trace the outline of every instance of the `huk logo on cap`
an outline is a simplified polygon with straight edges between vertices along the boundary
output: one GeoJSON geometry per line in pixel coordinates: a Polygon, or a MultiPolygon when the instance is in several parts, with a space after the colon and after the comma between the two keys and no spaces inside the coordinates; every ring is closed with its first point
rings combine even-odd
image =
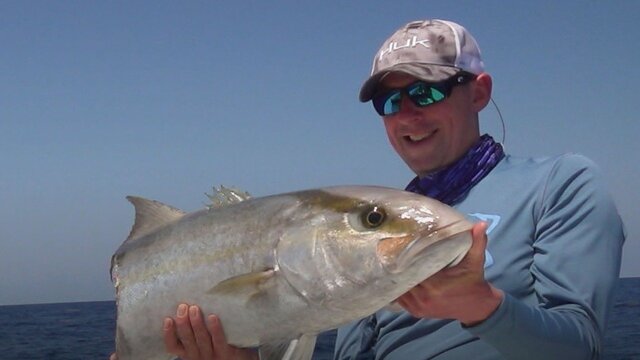
{"type": "Polygon", "coordinates": [[[403,44],[401,44],[396,41],[391,42],[387,48],[381,50],[379,56],[378,61],[382,60],[383,56],[391,53],[394,51],[406,48],[413,48],[417,46],[417,45],[421,45],[428,49],[431,47],[429,39],[418,40],[418,36],[414,35],[403,44]]]}
{"type": "Polygon", "coordinates": [[[478,74],[484,71],[484,67],[476,41],[464,27],[451,21],[432,19],[411,22],[400,28],[384,41],[373,57],[372,67],[369,78],[364,82],[360,90],[359,99],[364,102],[371,100],[380,82],[388,72],[401,72],[427,82],[436,82],[446,80],[460,71],[478,74]]]}

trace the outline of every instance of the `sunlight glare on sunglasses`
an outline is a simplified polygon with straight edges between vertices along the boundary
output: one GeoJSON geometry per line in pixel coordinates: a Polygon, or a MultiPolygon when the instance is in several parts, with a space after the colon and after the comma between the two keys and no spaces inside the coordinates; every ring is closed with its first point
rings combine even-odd
{"type": "Polygon", "coordinates": [[[419,107],[424,107],[441,101],[450,96],[453,87],[464,84],[474,79],[475,75],[465,72],[461,72],[443,81],[433,83],[420,80],[409,85],[404,88],[388,90],[375,95],[372,100],[373,105],[377,113],[382,116],[387,116],[392,115],[400,111],[400,105],[403,94],[406,94],[413,103],[419,107]]]}

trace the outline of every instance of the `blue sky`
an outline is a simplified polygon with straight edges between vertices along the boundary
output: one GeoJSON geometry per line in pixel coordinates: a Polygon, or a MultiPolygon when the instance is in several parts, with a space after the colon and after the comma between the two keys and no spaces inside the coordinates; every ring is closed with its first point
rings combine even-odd
{"type": "MultiPolygon", "coordinates": [[[[124,196],[133,194],[155,199],[190,211],[203,207],[210,186],[222,184],[239,187],[257,196],[335,184],[376,184],[402,188],[412,175],[388,144],[381,122],[369,105],[357,102],[357,91],[369,72],[373,54],[389,34],[408,21],[423,18],[448,18],[466,26],[480,43],[487,69],[494,77],[494,97],[506,121],[506,149],[510,154],[540,156],[578,151],[600,164],[627,227],[628,237],[624,250],[622,276],[640,276],[640,221],[636,207],[640,199],[636,183],[640,176],[636,86],[640,81],[640,30],[636,27],[640,1],[564,1],[388,1],[318,2],[282,1],[204,2],[136,1],[4,1],[0,3],[0,281],[0,304],[114,299],[109,276],[109,258],[129,232],[134,212],[124,196]]],[[[497,110],[489,106],[480,116],[483,130],[502,138],[497,110]]]]}

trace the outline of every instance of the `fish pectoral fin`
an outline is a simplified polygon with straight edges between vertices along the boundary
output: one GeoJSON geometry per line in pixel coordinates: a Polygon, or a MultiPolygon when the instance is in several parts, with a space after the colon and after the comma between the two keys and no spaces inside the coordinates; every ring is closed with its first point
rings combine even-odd
{"type": "Polygon", "coordinates": [[[265,344],[259,347],[260,360],[309,360],[312,358],[315,347],[316,339],[317,335],[303,334],[300,338],[292,340],[288,343],[265,344]]]}
{"type": "Polygon", "coordinates": [[[260,294],[271,286],[272,282],[270,280],[274,277],[276,273],[274,269],[268,269],[263,271],[244,274],[232,277],[222,281],[216,285],[207,292],[209,294],[213,294],[232,295],[240,293],[249,295],[249,299],[260,294]]]}

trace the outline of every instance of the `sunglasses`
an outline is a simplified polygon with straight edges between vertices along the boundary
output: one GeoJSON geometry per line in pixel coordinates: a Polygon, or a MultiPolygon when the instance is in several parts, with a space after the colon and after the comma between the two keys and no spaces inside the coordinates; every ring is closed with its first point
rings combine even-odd
{"type": "Polygon", "coordinates": [[[476,75],[464,72],[459,73],[441,82],[432,82],[418,81],[400,89],[394,89],[376,94],[372,99],[373,106],[378,114],[382,116],[388,116],[396,113],[400,111],[400,106],[403,93],[407,95],[412,102],[418,107],[424,107],[441,101],[447,98],[451,94],[452,90],[455,86],[464,84],[474,79],[476,75]]]}

